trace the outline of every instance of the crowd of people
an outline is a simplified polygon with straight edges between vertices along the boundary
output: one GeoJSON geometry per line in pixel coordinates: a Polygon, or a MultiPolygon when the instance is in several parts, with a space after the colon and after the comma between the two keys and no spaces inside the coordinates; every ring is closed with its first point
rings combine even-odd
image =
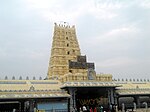
{"type": "Polygon", "coordinates": [[[83,106],[84,107],[80,107],[79,110],[75,109],[76,112],[103,112],[103,106],[97,107],[95,107],[83,106]]]}
{"type": "Polygon", "coordinates": [[[112,106],[112,104],[108,109],[104,109],[104,107],[103,106],[95,107],[83,106],[78,109],[75,108],[75,112],[116,112],[116,106],[112,106]]]}

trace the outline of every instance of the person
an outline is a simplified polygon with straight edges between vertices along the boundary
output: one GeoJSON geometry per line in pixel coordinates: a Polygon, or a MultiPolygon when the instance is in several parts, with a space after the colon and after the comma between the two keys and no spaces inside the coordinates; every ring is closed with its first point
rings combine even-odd
{"type": "Polygon", "coordinates": [[[13,112],[16,112],[16,109],[13,109],[13,112]]]}
{"type": "Polygon", "coordinates": [[[94,112],[97,112],[96,106],[94,109],[94,112]]]}
{"type": "Polygon", "coordinates": [[[79,112],[82,112],[82,110],[80,106],[79,112]]]}
{"type": "Polygon", "coordinates": [[[87,112],[90,112],[90,109],[88,105],[87,108],[87,112]]]}
{"type": "Polygon", "coordinates": [[[111,112],[112,112],[112,105],[111,103],[109,108],[111,112]]]}
{"type": "Polygon", "coordinates": [[[86,112],[87,110],[85,106],[83,106],[83,112],[86,112]]]}
{"type": "Polygon", "coordinates": [[[90,109],[90,112],[93,112],[92,106],[90,109]]]}
{"type": "Polygon", "coordinates": [[[75,106],[74,111],[77,112],[77,108],[75,106]]]}
{"type": "Polygon", "coordinates": [[[100,112],[103,112],[103,106],[100,107],[100,112]]]}

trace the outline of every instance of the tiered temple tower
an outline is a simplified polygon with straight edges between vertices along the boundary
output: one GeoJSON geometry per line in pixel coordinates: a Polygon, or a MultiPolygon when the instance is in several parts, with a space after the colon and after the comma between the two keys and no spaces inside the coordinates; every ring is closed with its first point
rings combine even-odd
{"type": "Polygon", "coordinates": [[[62,22],[64,23],[58,24],[55,23],[54,29],[52,46],[51,51],[51,55],[48,70],[47,79],[60,79],[62,82],[74,80],[82,81],[89,80],[107,81],[111,81],[112,79],[112,75],[108,74],[102,74],[96,75],[94,63],[91,63],[87,62],[86,56],[81,56],[80,50],[76,34],[75,27],[76,26],[69,26],[66,22],[62,22]]]}
{"type": "Polygon", "coordinates": [[[78,60],[76,59],[78,58],[76,57],[81,55],[79,46],[78,41],[76,35],[75,26],[70,26],[65,22],[62,24],[56,24],[55,22],[53,37],[53,39],[51,51],[51,55],[49,64],[48,73],[48,78],[52,77],[53,76],[61,76],[65,74],[74,71],[69,70],[69,60],[74,61],[78,60]]]}

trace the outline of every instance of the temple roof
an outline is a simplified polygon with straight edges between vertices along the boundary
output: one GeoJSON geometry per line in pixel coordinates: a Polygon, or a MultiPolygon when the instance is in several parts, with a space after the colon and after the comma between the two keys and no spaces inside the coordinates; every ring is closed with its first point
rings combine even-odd
{"type": "Polygon", "coordinates": [[[84,87],[85,88],[92,87],[103,88],[101,87],[112,88],[116,88],[116,93],[119,95],[145,95],[150,94],[150,82],[132,82],[124,81],[126,82],[120,81],[111,81],[105,82],[107,81],[102,82],[93,80],[83,81],[70,81],[62,83],[58,80],[0,80],[0,99],[4,99],[23,98],[53,98],[66,97],[70,97],[70,95],[62,88],[80,88],[84,87]]]}
{"type": "Polygon", "coordinates": [[[116,88],[116,92],[120,95],[143,95],[150,94],[150,82],[115,82],[121,85],[123,86],[117,87],[116,88]]]}
{"type": "Polygon", "coordinates": [[[150,89],[119,89],[121,90],[116,90],[116,92],[120,95],[150,95],[150,89]]]}
{"type": "Polygon", "coordinates": [[[61,83],[57,80],[0,80],[0,99],[15,98],[44,98],[61,97],[69,97],[70,95],[65,91],[61,89],[60,88],[61,83]]]}

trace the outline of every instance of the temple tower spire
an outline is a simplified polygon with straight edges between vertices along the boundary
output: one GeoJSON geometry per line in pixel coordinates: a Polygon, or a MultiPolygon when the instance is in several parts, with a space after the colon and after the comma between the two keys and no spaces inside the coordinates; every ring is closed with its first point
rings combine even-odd
{"type": "Polygon", "coordinates": [[[65,74],[70,72],[69,69],[69,61],[75,61],[77,60],[77,56],[79,56],[81,55],[79,46],[78,41],[76,35],[75,26],[70,26],[65,22],[59,24],[55,23],[54,28],[53,39],[51,51],[51,55],[49,64],[48,73],[48,79],[52,77],[53,76],[63,76],[65,74]]]}

